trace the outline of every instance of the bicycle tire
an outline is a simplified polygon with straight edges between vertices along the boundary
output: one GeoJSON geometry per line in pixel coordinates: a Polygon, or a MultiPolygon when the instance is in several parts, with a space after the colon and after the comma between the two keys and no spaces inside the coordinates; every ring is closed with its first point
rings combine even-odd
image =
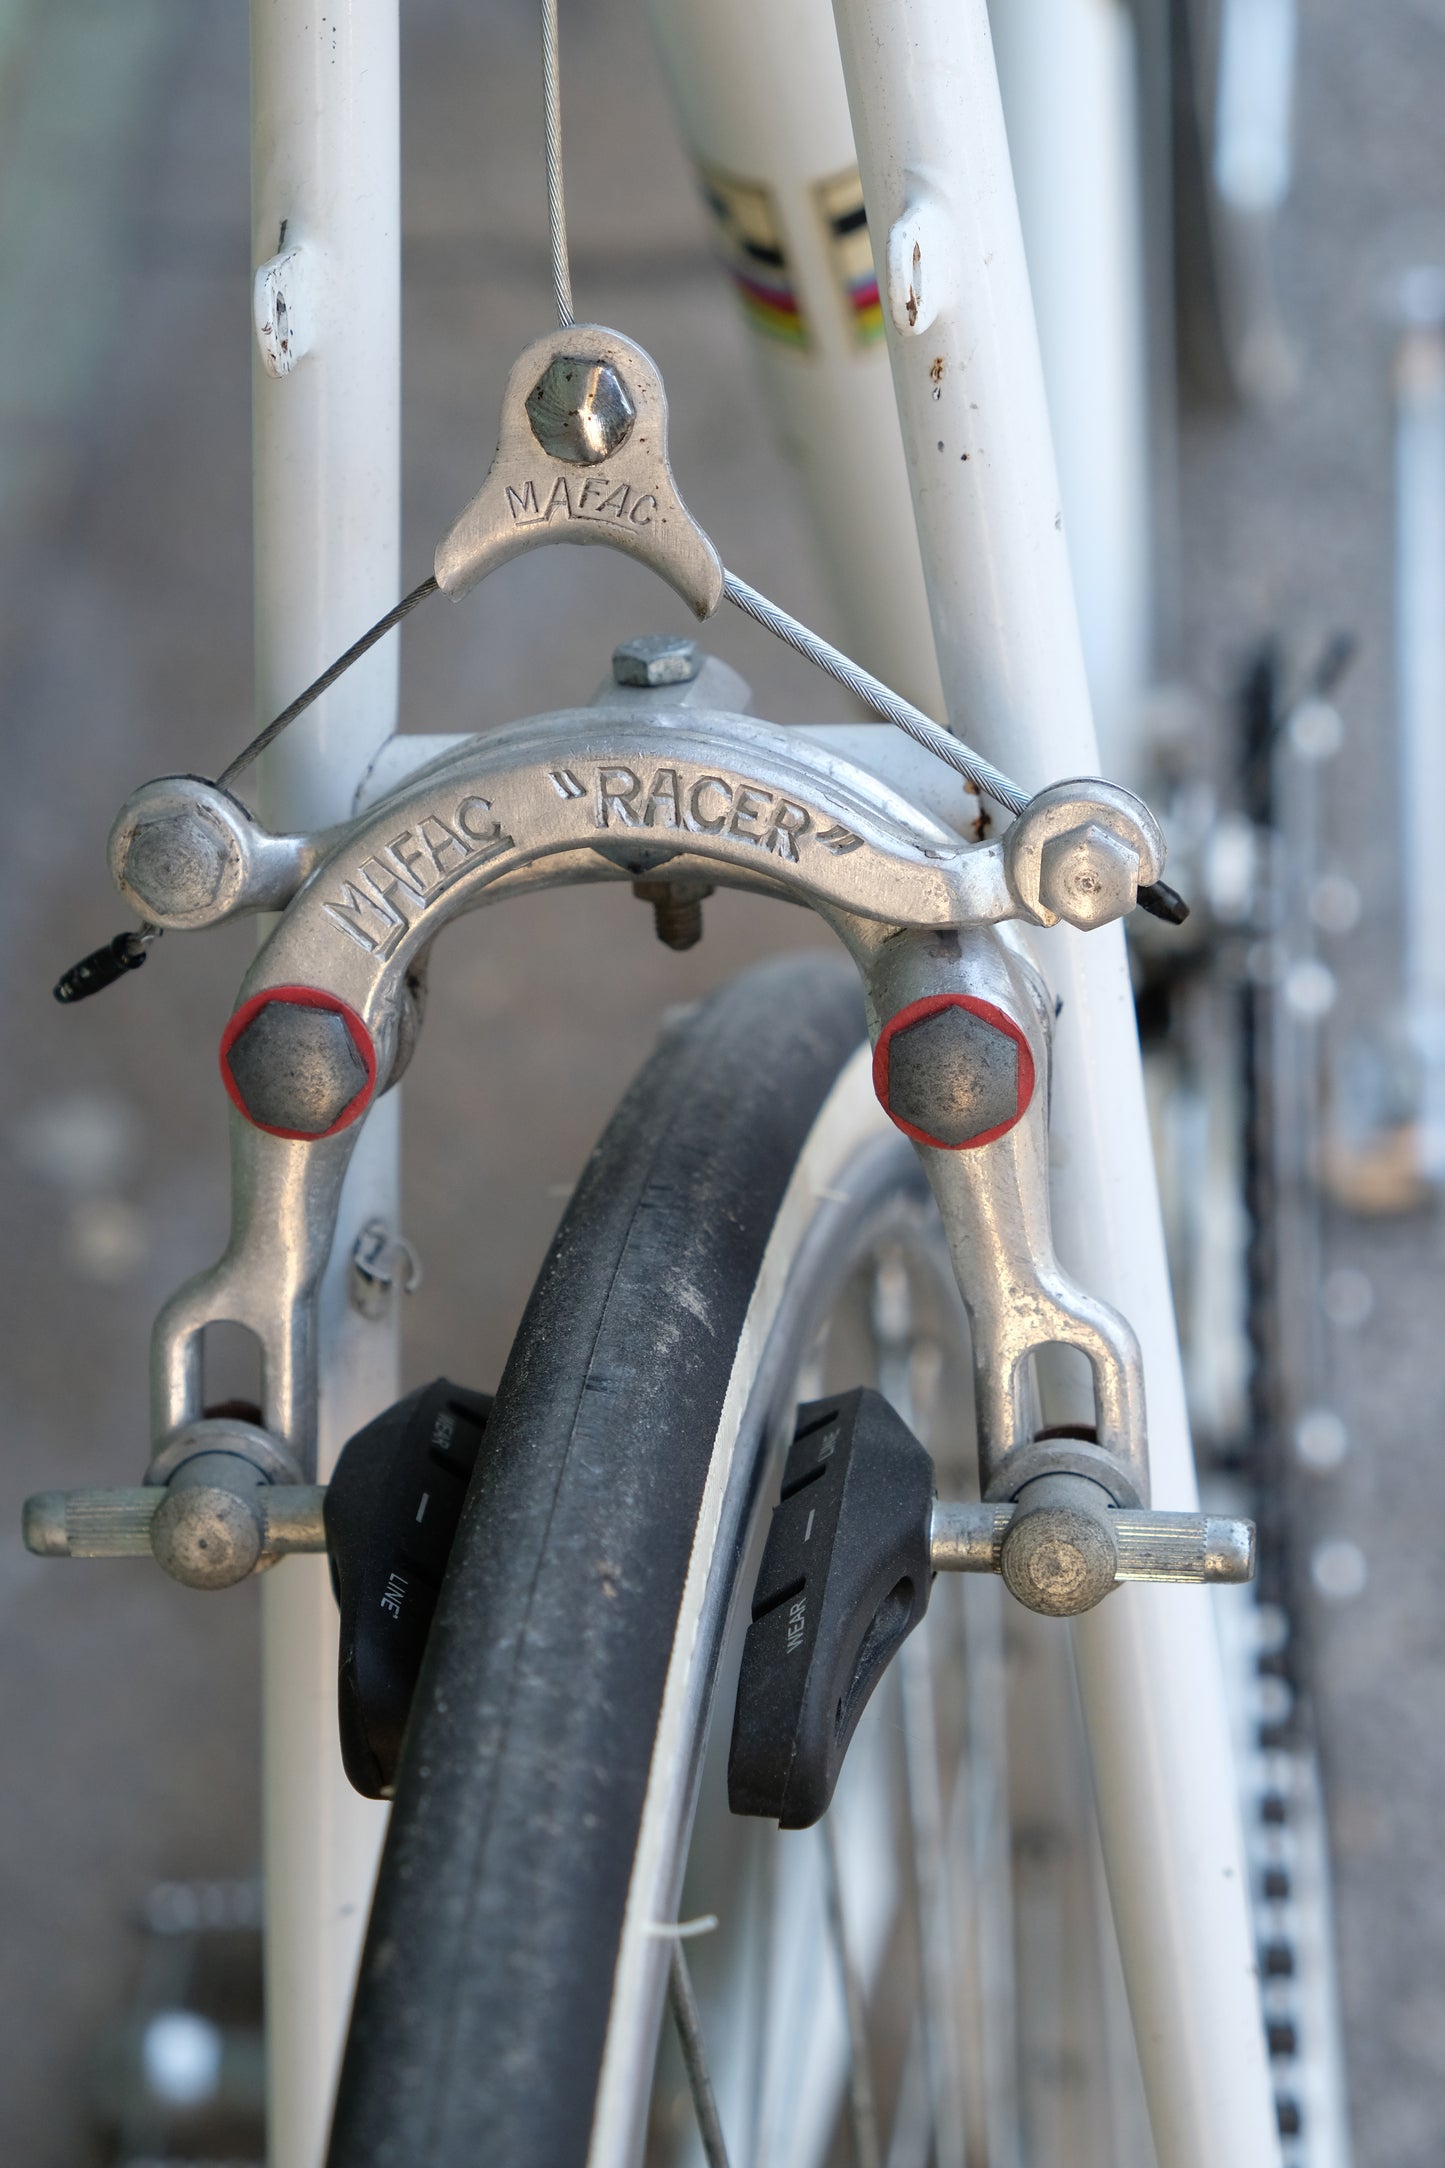
{"type": "Polygon", "coordinates": [[[495,1399],[486,1466],[468,1501],[408,1730],[341,2080],[330,2157],[333,2165],[474,2162],[481,2130],[489,2159],[561,2163],[585,2159],[611,1996],[604,1951],[617,1946],[676,1619],[717,1424],[758,1268],[807,1134],[863,1034],[857,975],[843,963],[789,960],[747,975],[671,1035],[640,1074],[589,1163],[546,1260],[495,1399]],[[552,1832],[603,1831],[578,1863],[552,1832]],[[565,2041],[575,2082],[556,2084],[557,2041],[565,2041]],[[679,1429],[676,1384],[685,1377],[694,1417],[679,1429]],[[655,1284],[663,1259],[672,1285],[655,1284]]]}
{"type": "Polygon", "coordinates": [[[488,1439],[442,1594],[402,1758],[338,2094],[329,2168],[460,2168],[481,2162],[629,2168],[640,2158],[670,1952],[651,1927],[674,1919],[727,1616],[739,1591],[766,1458],[760,1426],[798,1349],[789,1293],[825,1279],[845,1220],[901,1184],[928,1210],[916,1161],[872,1100],[858,979],[847,963],[810,957],[763,965],[722,991],[667,1037],[627,1095],[588,1165],[542,1269],[497,1394],[488,1439]]]}

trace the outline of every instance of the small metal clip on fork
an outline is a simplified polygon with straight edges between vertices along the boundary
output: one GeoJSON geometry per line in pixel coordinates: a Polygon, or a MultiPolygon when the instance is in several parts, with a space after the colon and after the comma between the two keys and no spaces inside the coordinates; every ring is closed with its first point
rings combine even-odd
{"type": "Polygon", "coordinates": [[[397,1284],[408,1295],[418,1292],[422,1283],[422,1267],[413,1246],[403,1237],[395,1234],[382,1219],[372,1219],[365,1224],[353,1247],[351,1256],[350,1295],[351,1306],[362,1316],[373,1322],[387,1316],[397,1284]]]}

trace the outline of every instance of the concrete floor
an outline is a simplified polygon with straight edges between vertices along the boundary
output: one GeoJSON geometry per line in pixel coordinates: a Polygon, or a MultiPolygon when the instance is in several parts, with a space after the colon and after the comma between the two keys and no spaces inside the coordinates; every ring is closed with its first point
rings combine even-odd
{"type": "MultiPolygon", "coordinates": [[[[3,1176],[9,1232],[0,1320],[0,1599],[6,1623],[0,1811],[0,2158],[41,2168],[95,2160],[85,2101],[88,2059],[135,1977],[134,1909],[157,1876],[245,1873],[256,1861],[256,1591],[192,1597],[139,1565],[41,1565],[19,1548],[19,1501],[38,1486],[134,1480],[143,1462],[146,1336],[158,1302],[219,1249],[225,1222],[224,1114],[212,1053],[252,943],[245,927],[165,944],[139,977],[75,1014],[49,1000],[56,971],[121,924],[102,859],[111,814],[140,778],[226,759],[249,733],[248,252],[245,15],[221,0],[0,0],[0,695],[5,759],[3,1176]]],[[[1417,257],[1445,260],[1445,192],[1436,119],[1445,72],[1445,14],[1428,0],[1380,0],[1364,22],[1345,0],[1316,0],[1305,17],[1299,183],[1282,250],[1287,303],[1306,365],[1296,400],[1270,419],[1193,418],[1183,432],[1182,672],[1217,693],[1256,634],[1349,624],[1363,639],[1330,821],[1366,896],[1364,924],[1340,955],[1343,1024],[1375,1029],[1398,937],[1390,885],[1388,285],[1417,257]]],[[[1311,1533],[1359,1532],[1373,1570],[1363,1598],[1315,1618],[1322,1730],[1332,1789],[1347,2022],[1360,2168],[1427,2168],[1445,2153],[1445,1915],[1437,1802],[1445,1789],[1444,1606],[1434,1562],[1445,1499],[1433,1293],[1442,1260],[1436,1219],[1331,1229],[1331,1260],[1370,1275],[1374,1309],[1332,1352],[1355,1449],[1303,1502],[1311,1533]]],[[[817,937],[807,919],[718,898],[700,951],[671,956],[625,891],[589,899],[538,898],[441,945],[425,1047],[411,1074],[407,1226],[429,1270],[408,1317],[407,1374],[493,1382],[564,1193],[666,1007],[720,981],[751,955],[817,937]]],[[[405,12],[406,302],[405,567],[414,578],[485,460],[507,362],[547,321],[530,0],[410,0],[405,12]]],[[[828,617],[811,550],[752,423],[746,337],[716,272],[633,7],[595,0],[569,15],[569,180],[578,285],[587,307],[630,328],[663,362],[683,484],[730,560],[815,623],[828,617]],[[604,125],[618,113],[659,116],[651,128],[604,125]]],[[[434,606],[404,638],[403,725],[455,730],[587,697],[620,633],[678,625],[680,605],[604,553],[558,551],[507,568],[464,607],[434,606]]],[[[760,708],[797,717],[838,712],[822,680],[738,624],[715,643],[753,682],[760,708]]]]}

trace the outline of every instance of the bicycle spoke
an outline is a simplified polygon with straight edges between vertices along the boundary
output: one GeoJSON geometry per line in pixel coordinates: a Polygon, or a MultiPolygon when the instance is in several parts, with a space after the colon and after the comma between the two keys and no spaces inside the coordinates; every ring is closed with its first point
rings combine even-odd
{"type": "Polygon", "coordinates": [[[929,2168],[932,2137],[932,2121],[929,2097],[921,2011],[916,2009],[911,2023],[890,2136],[885,2168],[929,2168]]]}
{"type": "Polygon", "coordinates": [[[835,1825],[830,1813],[821,1822],[827,1907],[843,1988],[850,2050],[848,2079],[850,2111],[857,2168],[882,2168],[868,2051],[865,1997],[849,1945],[844,1914],[835,1825]]]}
{"type": "MultiPolygon", "coordinates": [[[[957,2168],[992,2160],[996,2108],[1009,2104],[995,2101],[984,2034],[988,1960],[983,1916],[975,1900],[983,1861],[974,1861],[951,1839],[960,1808],[977,1807],[972,1788],[973,1756],[965,1742],[947,1791],[943,1785],[933,1678],[943,1614],[958,1625],[968,1689],[965,1735],[977,1721],[970,1636],[962,1632],[962,1612],[941,1605],[927,1637],[914,1636],[899,1654],[905,1755],[905,1786],[911,1833],[921,1992],[919,2016],[908,2047],[922,2058],[917,2077],[932,2108],[935,2168],[957,2168]]],[[[912,1287],[900,1254],[880,1256],[875,1267],[871,1315],[880,1387],[921,1436],[925,1433],[915,1389],[918,1347],[912,1287]]],[[[891,2157],[911,2158],[906,2096],[900,2091],[891,2157]]]]}
{"type": "MultiPolygon", "coordinates": [[[[953,1981],[957,1964],[944,1837],[945,1807],[941,1785],[930,1644],[916,1636],[907,1641],[899,1655],[906,1801],[911,1833],[921,1981],[919,2024],[923,2071],[933,2119],[935,2168],[966,2168],[965,2127],[958,2049],[959,2014],[953,1981]]],[[[880,1257],[874,1276],[872,1316],[880,1385],[906,1420],[918,1427],[912,1388],[913,1294],[900,1256],[880,1257]]]]}
{"type": "Polygon", "coordinates": [[[774,2038],[773,2010],[775,1965],[774,1930],[779,1833],[770,1829],[754,1850],[750,1910],[761,1923],[754,2034],[751,2044],[752,2068],[754,2073],[750,2168],[762,2168],[773,2159],[773,2132],[772,2057],[774,2038]]]}
{"type": "Polygon", "coordinates": [[[1004,1667],[1003,1624],[995,1590],[963,1590],[954,1590],[962,1649],[967,1721],[949,1812],[948,1852],[953,1883],[959,1895],[956,1932],[972,1932],[977,1984],[976,2031],[978,2110],[986,2128],[986,2155],[991,2168],[1018,2168],[1022,2157],[1015,2010],[1014,1930],[1004,1667]]]}
{"type": "Polygon", "coordinates": [[[931,1658],[928,1644],[916,1636],[905,1643],[899,1657],[905,1756],[905,1784],[912,1841],[922,1980],[921,2016],[925,2065],[934,2118],[936,2168],[966,2168],[965,2119],[959,2059],[959,2015],[954,1983],[958,1960],[944,1839],[944,1804],[939,1772],[931,1658]]]}
{"type": "Polygon", "coordinates": [[[672,1941],[668,1994],[708,2168],[728,2168],[728,2157],[711,2080],[701,2028],[699,2012],[683,1947],[679,1940],[672,1941]]]}

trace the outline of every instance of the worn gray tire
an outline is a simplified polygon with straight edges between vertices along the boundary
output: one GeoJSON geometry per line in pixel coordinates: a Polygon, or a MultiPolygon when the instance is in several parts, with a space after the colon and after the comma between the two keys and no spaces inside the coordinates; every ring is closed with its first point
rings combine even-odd
{"type": "Polygon", "coordinates": [[[843,1223],[882,1188],[921,1187],[912,1152],[885,1123],[872,1097],[858,979],[847,963],[808,957],[761,966],[717,995],[665,1039],[624,1101],[589,1163],[538,1280],[501,1384],[433,1631],[405,1744],[340,2085],[329,2168],[568,2168],[637,2159],[663,2001],[667,1947],[641,1930],[675,1908],[719,1651],[758,1495],[766,1423],[798,1352],[788,1303],[829,1268],[843,1223]]]}

